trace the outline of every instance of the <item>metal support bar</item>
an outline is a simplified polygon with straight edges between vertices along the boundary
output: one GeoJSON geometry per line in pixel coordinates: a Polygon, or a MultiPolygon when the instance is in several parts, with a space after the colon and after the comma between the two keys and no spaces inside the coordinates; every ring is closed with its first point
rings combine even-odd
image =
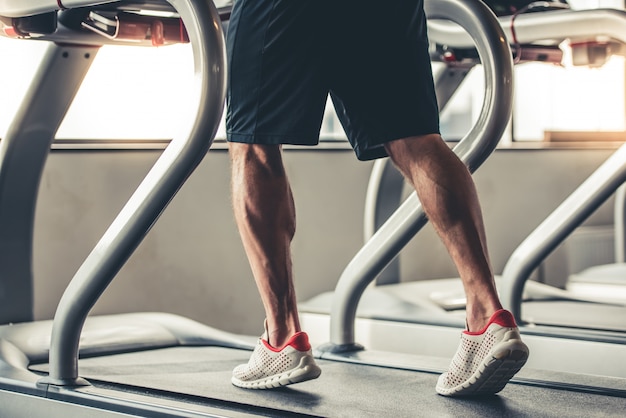
{"type": "MultiPolygon", "coordinates": [[[[516,39],[521,44],[529,44],[541,41],[554,41],[558,43],[565,39],[593,38],[606,36],[626,44],[626,11],[615,9],[599,9],[573,10],[568,10],[521,14],[515,17],[514,25],[511,24],[512,16],[499,17],[499,21],[507,38],[511,40],[516,39]],[[511,27],[515,29],[515,37],[514,39],[511,27]]],[[[442,20],[429,23],[429,37],[443,43],[459,48],[472,48],[474,43],[473,39],[466,31],[442,20]]]]}
{"type": "Polygon", "coordinates": [[[503,305],[512,312],[517,322],[523,324],[521,312],[522,295],[525,284],[533,270],[576,228],[617,190],[626,180],[626,145],[623,145],[610,157],[590,176],[530,234],[516,249],[505,266],[502,274],[501,295],[503,305]]]}
{"type": "Polygon", "coordinates": [[[451,98],[458,89],[469,73],[479,62],[471,60],[473,62],[461,63],[446,63],[444,67],[434,75],[435,89],[440,113],[443,112],[451,98]]]}
{"type": "Polygon", "coordinates": [[[614,213],[615,253],[615,263],[626,263],[626,189],[626,185],[623,185],[618,188],[615,198],[614,213]]]}
{"type": "MultiPolygon", "coordinates": [[[[475,125],[461,142],[453,149],[472,172],[488,157],[495,148],[503,133],[509,120],[511,112],[513,88],[513,65],[509,45],[495,16],[482,2],[475,0],[426,0],[424,6],[428,18],[450,20],[462,26],[475,40],[478,52],[485,71],[485,91],[483,107],[475,125]]],[[[426,222],[426,217],[416,196],[414,192],[400,207],[355,256],[345,269],[336,288],[331,312],[330,345],[325,348],[331,351],[340,351],[355,346],[354,333],[354,324],[358,302],[364,290],[421,228],[426,222]]]]}
{"type": "Polygon", "coordinates": [[[167,205],[204,157],[209,149],[220,122],[225,101],[226,71],[225,47],[219,14],[211,0],[169,0],[179,13],[189,34],[193,50],[195,73],[194,97],[189,101],[191,119],[183,125],[184,130],[173,139],[77,272],[62,297],[54,318],[50,351],[50,375],[40,383],[67,386],[74,386],[86,384],[78,375],[78,350],[81,331],[88,313],[109,284],[149,231],[167,205]]]}
{"type": "Polygon", "coordinates": [[[35,209],[41,175],[54,137],[62,121],[98,51],[99,47],[78,47],[50,44],[23,100],[5,136],[0,143],[0,324],[33,320],[33,297],[32,252],[35,209]]]}
{"type": "MultiPolygon", "coordinates": [[[[404,178],[398,169],[390,162],[388,158],[383,159],[379,159],[374,163],[370,177],[365,202],[364,227],[364,238],[365,244],[371,238],[380,227],[393,213],[397,208],[402,199],[403,192],[404,178]]],[[[398,259],[394,258],[381,272],[376,279],[376,285],[381,285],[397,283],[400,273],[400,264],[398,259]]]]}
{"type": "Polygon", "coordinates": [[[22,0],[0,0],[0,11],[2,11],[2,16],[11,17],[20,17],[34,15],[48,12],[60,9],[61,4],[66,8],[74,8],[115,2],[116,0],[61,0],[30,0],[26,1],[22,0]]]}

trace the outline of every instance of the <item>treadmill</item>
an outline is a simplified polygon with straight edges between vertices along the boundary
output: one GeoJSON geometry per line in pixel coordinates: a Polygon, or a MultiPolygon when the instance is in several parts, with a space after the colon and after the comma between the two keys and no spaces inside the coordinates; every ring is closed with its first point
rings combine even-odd
{"type": "Polygon", "coordinates": [[[626,301],[626,185],[621,185],[615,193],[614,214],[614,262],[609,264],[603,264],[592,266],[570,275],[566,284],[566,288],[572,292],[580,294],[593,294],[608,300],[613,300],[619,302],[626,301]]]}
{"type": "MultiPolygon", "coordinates": [[[[301,385],[266,391],[243,390],[230,385],[232,367],[247,360],[257,338],[227,333],[175,315],[160,313],[88,316],[91,308],[209,148],[221,116],[225,88],[224,49],[221,21],[228,13],[228,3],[207,0],[133,1],[53,0],[0,0],[0,14],[5,35],[50,41],[50,46],[23,104],[0,145],[0,213],[2,221],[1,253],[14,254],[0,262],[2,289],[16,289],[12,295],[1,294],[4,325],[0,327],[0,415],[11,417],[117,417],[140,416],[144,417],[353,416],[417,416],[425,414],[447,416],[558,416],[583,412],[586,416],[615,415],[623,412],[624,380],[534,371],[519,376],[498,395],[479,399],[449,399],[434,394],[436,377],[447,367],[438,358],[358,349],[316,349],[323,372],[321,379],[301,385]],[[52,321],[32,321],[20,306],[29,303],[30,249],[37,185],[47,152],[62,117],[100,45],[115,42],[135,42],[146,46],[188,41],[193,45],[197,92],[189,125],[170,144],[72,279],[52,321]],[[147,26],[142,39],[120,37],[122,22],[139,20],[147,26]]],[[[491,117],[482,117],[473,134],[490,143],[458,144],[468,163],[475,168],[494,148],[510,112],[512,85],[511,53],[501,28],[491,11],[478,0],[435,0],[424,3],[429,19],[444,19],[459,23],[477,40],[477,49],[488,81],[484,109],[491,117]]]]}
{"type": "MultiPolygon", "coordinates": [[[[453,356],[459,330],[465,327],[465,300],[462,285],[459,278],[400,282],[400,265],[396,256],[427,221],[414,192],[402,203],[405,181],[389,160],[380,160],[374,163],[365,206],[365,244],[344,271],[334,291],[322,294],[300,304],[305,329],[318,331],[312,338],[332,342],[337,348],[358,345],[357,341],[370,348],[448,357],[453,356]]],[[[562,289],[528,280],[531,274],[549,254],[595,210],[619,189],[626,179],[626,145],[622,145],[541,224],[521,244],[509,259],[502,274],[496,278],[503,303],[513,313],[532,353],[525,367],[626,378],[626,299],[562,289]]],[[[549,8],[535,13],[515,14],[497,17],[516,54],[515,63],[530,61],[561,62],[558,45],[569,39],[578,65],[601,65],[612,53],[624,55],[626,40],[626,12],[612,9],[572,10],[562,3],[536,2],[549,8]],[[604,48],[604,53],[593,54],[595,48],[604,48]]],[[[468,67],[475,63],[466,49],[471,46],[472,38],[448,22],[436,21],[429,25],[430,38],[440,43],[437,50],[445,59],[460,60],[468,67]]],[[[459,82],[444,73],[437,76],[438,97],[443,109],[449,98],[450,84],[459,82]]],[[[623,264],[612,267],[614,271],[623,272],[623,264]]],[[[623,217],[623,208],[615,213],[623,217]]]]}

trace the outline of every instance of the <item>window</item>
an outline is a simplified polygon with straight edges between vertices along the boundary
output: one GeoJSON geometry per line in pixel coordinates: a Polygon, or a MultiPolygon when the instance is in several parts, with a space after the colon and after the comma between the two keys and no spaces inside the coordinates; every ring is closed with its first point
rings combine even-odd
{"type": "Polygon", "coordinates": [[[28,88],[30,81],[34,75],[45,49],[45,44],[41,42],[23,42],[0,37],[0,55],[2,58],[2,65],[0,65],[0,81],[2,79],[0,99],[0,139],[5,135],[9,124],[13,118],[22,99],[28,88]]]}
{"type": "MultiPolygon", "coordinates": [[[[124,46],[105,46],[101,48],[77,96],[57,134],[61,139],[110,139],[143,140],[172,138],[188,109],[186,105],[192,85],[193,58],[190,45],[175,45],[159,48],[143,48],[124,46]]],[[[512,127],[503,137],[503,142],[543,140],[546,131],[626,131],[625,68],[624,57],[615,56],[601,68],[578,67],[536,63],[523,64],[515,67],[515,82],[516,88],[512,127]]],[[[46,48],[46,42],[15,40],[0,37],[3,64],[0,68],[0,78],[3,82],[0,104],[0,137],[4,136],[42,56],[46,48]]],[[[482,106],[483,88],[482,71],[478,65],[468,76],[456,93],[441,116],[442,133],[446,139],[459,140],[471,128],[482,106]]],[[[321,133],[322,141],[343,141],[345,136],[329,100],[321,133]]],[[[624,0],[569,0],[572,8],[624,7],[624,0]]],[[[225,130],[223,121],[216,138],[225,139],[225,130]]]]}
{"type": "MultiPolygon", "coordinates": [[[[515,67],[515,101],[513,113],[513,138],[517,141],[539,141],[557,132],[561,132],[563,137],[570,139],[577,137],[588,139],[607,137],[600,135],[573,135],[583,133],[609,133],[626,131],[626,87],[625,83],[626,69],[624,56],[612,56],[604,66],[596,68],[572,65],[572,52],[568,45],[563,45],[564,57],[562,66],[538,63],[527,63],[515,67]]],[[[568,0],[571,9],[624,8],[624,0],[568,0]]]]}
{"type": "Polygon", "coordinates": [[[624,58],[615,56],[601,68],[576,67],[570,66],[560,67],[552,65],[535,63],[520,65],[516,70],[516,99],[513,117],[514,123],[514,136],[517,141],[541,140],[551,132],[617,132],[626,130],[625,119],[626,112],[624,99],[626,90],[624,58]]]}
{"type": "MultiPolygon", "coordinates": [[[[174,45],[161,48],[146,48],[122,46],[105,46],[100,49],[75,99],[57,133],[57,138],[70,139],[167,139],[172,138],[183,112],[188,111],[188,107],[184,105],[192,84],[193,60],[190,45],[174,45]]],[[[10,90],[1,104],[0,136],[4,134],[20,100],[23,96],[46,47],[46,42],[29,41],[0,38],[0,47],[3,52],[3,61],[15,64],[0,68],[0,78],[15,81],[7,84],[10,90]],[[4,60],[5,51],[9,51],[10,60],[4,60]],[[12,97],[9,102],[6,97],[12,97]]]]}

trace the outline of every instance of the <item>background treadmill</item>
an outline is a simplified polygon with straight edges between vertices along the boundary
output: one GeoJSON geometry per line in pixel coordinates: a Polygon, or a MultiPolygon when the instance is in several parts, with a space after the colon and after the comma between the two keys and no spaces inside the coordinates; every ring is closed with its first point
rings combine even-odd
{"type": "MultiPolygon", "coordinates": [[[[118,42],[81,26],[65,26],[60,19],[47,33],[27,32],[20,19],[54,14],[59,17],[75,8],[81,13],[94,10],[111,12],[168,11],[181,18],[194,51],[198,99],[191,104],[198,109],[186,132],[175,138],[74,277],[59,305],[54,321],[29,322],[0,327],[0,403],[3,416],[151,416],[416,416],[428,407],[429,414],[463,416],[559,415],[586,411],[592,417],[603,404],[603,415],[623,412],[623,380],[528,371],[497,396],[474,400],[456,400],[439,397],[433,389],[438,374],[446,367],[435,358],[363,351],[325,354],[320,362],[325,372],[319,380],[299,386],[260,392],[237,389],[229,383],[233,366],[247,360],[255,338],[234,336],[177,316],[154,313],[88,317],[87,312],[146,233],[209,146],[221,114],[224,96],[224,51],[218,11],[209,0],[118,2],[66,0],[62,3],[68,10],[59,13],[57,0],[43,0],[28,2],[3,0],[0,4],[0,14],[23,32],[53,41],[57,31],[63,42],[52,44],[30,91],[0,147],[0,178],[4,187],[1,204],[8,205],[6,197],[18,188],[20,176],[29,174],[31,187],[37,182],[51,139],[97,48],[93,42],[118,42]],[[34,119],[46,127],[40,131],[29,130],[34,119]],[[24,153],[26,145],[39,152],[24,153]]],[[[495,88],[488,95],[487,111],[509,113],[510,107],[510,86],[510,51],[492,14],[479,1],[439,0],[426,2],[429,17],[447,17],[466,26],[478,39],[478,49],[495,88]]],[[[476,145],[465,145],[480,161],[490,153],[489,146],[474,153],[476,145]]],[[[28,217],[35,200],[22,201],[23,216],[28,217]]],[[[481,126],[479,136],[498,130],[502,125],[481,126]]]]}

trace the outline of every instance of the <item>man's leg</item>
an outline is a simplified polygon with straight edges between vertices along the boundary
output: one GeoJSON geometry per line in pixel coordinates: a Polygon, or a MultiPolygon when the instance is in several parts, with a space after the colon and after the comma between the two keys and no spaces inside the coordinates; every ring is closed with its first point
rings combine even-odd
{"type": "Polygon", "coordinates": [[[291,189],[283,166],[280,146],[229,143],[232,167],[232,194],[234,213],[242,240],[266,313],[268,333],[268,342],[275,347],[281,347],[294,333],[301,331],[297,312],[295,292],[293,283],[290,245],[295,232],[295,209],[291,189]]]}
{"type": "Polygon", "coordinates": [[[473,179],[465,166],[437,134],[393,141],[385,146],[390,157],[414,187],[429,219],[445,245],[458,269],[467,296],[466,315],[468,329],[461,334],[461,341],[448,370],[439,377],[436,387],[437,393],[447,396],[490,394],[499,392],[527,361],[529,349],[522,341],[513,316],[502,308],[496,290],[487,250],[483,221],[473,179]]]}
{"type": "Polygon", "coordinates": [[[265,335],[257,341],[257,345],[248,363],[238,366],[233,372],[232,383],[240,387],[255,389],[265,389],[287,385],[317,378],[321,371],[314,361],[307,335],[300,330],[292,272],[290,244],[295,232],[295,210],[292,193],[282,162],[280,145],[258,145],[229,143],[232,168],[232,198],[235,217],[243,243],[266,312],[265,335]]]}
{"type": "Polygon", "coordinates": [[[467,321],[470,332],[480,330],[487,322],[493,313],[502,308],[496,291],[489,259],[482,216],[473,180],[467,168],[441,138],[438,134],[395,141],[385,145],[392,160],[415,189],[427,216],[449,252],[462,280],[467,297],[467,321]]]}

